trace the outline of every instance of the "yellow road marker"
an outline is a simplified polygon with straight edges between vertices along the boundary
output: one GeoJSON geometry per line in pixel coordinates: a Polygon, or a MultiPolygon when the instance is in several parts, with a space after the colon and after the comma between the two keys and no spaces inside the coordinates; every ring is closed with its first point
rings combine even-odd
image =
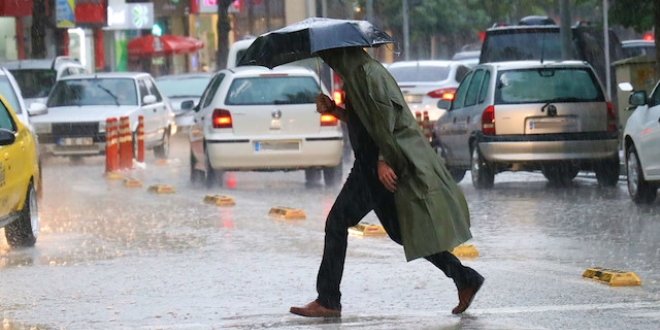
{"type": "Polygon", "coordinates": [[[287,207],[278,206],[270,209],[268,216],[284,220],[301,219],[305,219],[306,217],[305,213],[301,210],[287,207]]]}
{"type": "Polygon", "coordinates": [[[348,229],[349,234],[360,236],[370,236],[385,235],[386,231],[382,225],[378,225],[366,223],[359,223],[359,224],[348,229]]]}
{"type": "Polygon", "coordinates": [[[449,252],[455,255],[455,256],[460,258],[461,257],[474,258],[478,256],[479,255],[478,251],[473,245],[461,244],[449,252]]]}
{"type": "Polygon", "coordinates": [[[228,196],[220,195],[206,195],[204,199],[204,203],[208,204],[212,204],[218,206],[234,206],[235,202],[233,198],[228,196]]]}
{"type": "Polygon", "coordinates": [[[175,189],[171,186],[167,185],[153,185],[149,187],[147,191],[152,193],[163,194],[171,194],[175,193],[175,189]]]}
{"type": "Polygon", "coordinates": [[[142,183],[139,180],[131,178],[125,178],[124,180],[124,184],[126,187],[133,188],[142,187],[142,183]]]}
{"type": "Polygon", "coordinates": [[[582,278],[583,277],[591,279],[608,284],[611,286],[641,286],[641,281],[635,273],[612,269],[608,269],[599,267],[594,268],[589,268],[582,274],[582,278]]]}
{"type": "Polygon", "coordinates": [[[123,177],[120,173],[116,172],[107,172],[103,174],[106,179],[113,180],[119,180],[123,179],[123,177]]]}

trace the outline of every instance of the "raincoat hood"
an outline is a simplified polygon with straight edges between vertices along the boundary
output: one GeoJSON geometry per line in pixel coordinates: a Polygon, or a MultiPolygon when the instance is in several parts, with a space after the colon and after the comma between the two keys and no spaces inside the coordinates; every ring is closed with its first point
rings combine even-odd
{"type": "Polygon", "coordinates": [[[423,133],[408,107],[397,83],[386,68],[359,47],[324,50],[317,53],[342,79],[342,87],[346,95],[347,105],[346,111],[352,111],[358,118],[376,145],[380,154],[397,175],[397,189],[394,194],[402,240],[406,257],[408,261],[452,249],[471,238],[468,207],[462,192],[423,133]]]}

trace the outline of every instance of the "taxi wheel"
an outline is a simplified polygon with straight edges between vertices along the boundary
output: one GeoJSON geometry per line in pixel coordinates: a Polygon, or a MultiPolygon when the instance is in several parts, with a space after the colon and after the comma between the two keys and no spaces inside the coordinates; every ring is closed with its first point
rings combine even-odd
{"type": "Polygon", "coordinates": [[[658,187],[656,185],[645,180],[639,160],[639,158],[633,145],[627,151],[626,163],[627,169],[627,181],[628,191],[631,198],[636,204],[650,204],[654,202],[657,196],[658,187]]]}
{"type": "Polygon", "coordinates": [[[168,128],[164,133],[162,140],[162,144],[155,147],[154,150],[154,156],[159,159],[167,159],[169,155],[170,147],[170,132],[168,128]]]}
{"type": "Polygon", "coordinates": [[[317,169],[306,169],[304,170],[305,174],[305,183],[308,185],[315,185],[319,184],[321,177],[321,171],[317,169]]]}
{"type": "Polygon", "coordinates": [[[335,187],[341,183],[343,174],[343,163],[344,162],[340,161],[339,165],[332,167],[327,167],[323,168],[323,172],[324,182],[327,187],[335,187]]]}
{"type": "Polygon", "coordinates": [[[38,205],[36,192],[32,183],[30,183],[28,189],[24,205],[16,220],[5,227],[5,236],[8,244],[12,247],[31,247],[35,245],[39,229],[38,205]]]}
{"type": "Polygon", "coordinates": [[[191,149],[190,154],[190,182],[194,184],[198,182],[203,182],[204,180],[204,171],[201,170],[196,168],[197,160],[194,156],[191,149]]]}
{"type": "Polygon", "coordinates": [[[223,180],[224,172],[225,171],[213,169],[210,163],[210,158],[207,151],[205,151],[205,186],[208,188],[212,188],[217,186],[222,187],[224,182],[223,180]]]}

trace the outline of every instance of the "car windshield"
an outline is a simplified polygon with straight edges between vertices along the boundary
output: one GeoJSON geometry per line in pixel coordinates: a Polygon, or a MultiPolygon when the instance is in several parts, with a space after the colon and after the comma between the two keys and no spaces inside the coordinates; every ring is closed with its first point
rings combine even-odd
{"type": "MultiPolygon", "coordinates": [[[[561,35],[556,31],[532,31],[522,30],[525,32],[515,33],[500,33],[489,35],[487,51],[481,53],[483,54],[481,62],[493,62],[540,59],[549,60],[561,60],[561,35]]],[[[573,58],[577,58],[577,54],[573,54],[573,58]]]]}
{"type": "Polygon", "coordinates": [[[48,107],[69,106],[75,105],[79,106],[90,105],[137,105],[138,101],[135,83],[133,79],[123,78],[90,78],[88,79],[82,79],[62,80],[57,83],[48,99],[48,107]]]}
{"type": "Polygon", "coordinates": [[[14,113],[18,114],[22,113],[18,97],[15,93],[9,80],[6,76],[0,76],[0,95],[2,95],[14,112],[14,113]]]}
{"type": "Polygon", "coordinates": [[[185,77],[172,77],[156,79],[156,83],[160,92],[170,98],[181,98],[190,97],[199,98],[205,89],[212,77],[211,74],[207,76],[185,77]]]}
{"type": "Polygon", "coordinates": [[[320,93],[320,88],[316,80],[311,77],[275,76],[265,76],[246,78],[238,78],[233,81],[229,89],[226,99],[225,104],[230,105],[255,105],[278,104],[306,104],[315,103],[314,98],[320,93]]]}
{"type": "Polygon", "coordinates": [[[545,103],[550,102],[595,102],[604,101],[604,96],[597,83],[595,76],[588,69],[568,68],[536,68],[534,69],[514,70],[502,71],[498,74],[495,93],[495,104],[545,103]]]}
{"type": "Polygon", "coordinates": [[[656,55],[655,46],[651,44],[652,45],[626,45],[623,49],[625,57],[647,56],[655,58],[656,55]]]}
{"type": "Polygon", "coordinates": [[[20,88],[24,98],[38,98],[47,97],[51,89],[54,85],[56,81],[56,71],[49,69],[16,69],[10,71],[14,76],[20,88]]]}
{"type": "Polygon", "coordinates": [[[400,66],[388,67],[388,69],[398,83],[415,82],[433,82],[445,80],[449,77],[450,68],[445,66],[417,65],[415,66],[400,66]]]}

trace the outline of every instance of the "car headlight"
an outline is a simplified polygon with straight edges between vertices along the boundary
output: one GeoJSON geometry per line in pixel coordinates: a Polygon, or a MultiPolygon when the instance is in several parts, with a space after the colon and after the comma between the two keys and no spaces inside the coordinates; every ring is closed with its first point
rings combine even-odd
{"type": "Polygon", "coordinates": [[[50,123],[33,123],[33,128],[34,126],[35,133],[40,134],[48,134],[52,133],[52,124],[50,123]]]}
{"type": "Polygon", "coordinates": [[[104,133],[106,129],[106,122],[107,121],[103,120],[99,122],[99,133],[104,133]]]}

